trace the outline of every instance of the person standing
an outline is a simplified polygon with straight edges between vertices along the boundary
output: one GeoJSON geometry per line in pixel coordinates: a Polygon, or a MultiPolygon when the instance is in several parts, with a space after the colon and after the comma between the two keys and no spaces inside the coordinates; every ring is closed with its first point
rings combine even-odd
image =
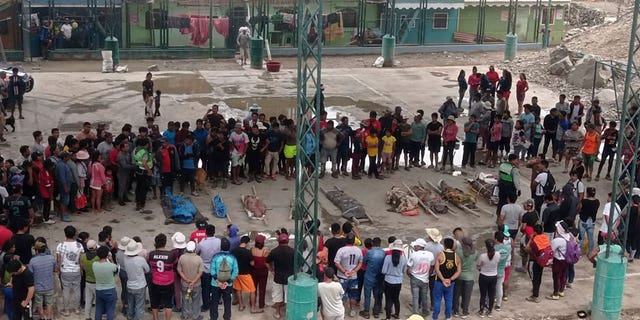
{"type": "Polygon", "coordinates": [[[600,132],[597,131],[594,124],[590,123],[586,123],[587,131],[584,137],[584,142],[582,150],[582,154],[585,161],[586,167],[586,171],[584,176],[589,182],[592,180],[594,163],[599,152],[600,143],[601,141],[600,136],[600,132]]]}
{"type": "Polygon", "coordinates": [[[458,82],[458,88],[459,96],[458,105],[458,109],[462,109],[463,108],[461,104],[464,98],[466,92],[468,88],[468,86],[467,82],[465,78],[466,75],[464,70],[460,70],[457,80],[458,82]]]}
{"type": "Polygon", "coordinates": [[[134,160],[136,168],[135,174],[136,180],[135,196],[136,206],[136,211],[142,210],[146,203],[146,196],[149,189],[153,166],[154,167],[153,158],[149,152],[149,139],[144,138],[136,140],[136,147],[134,151],[134,160]]]}
{"type": "Polygon", "coordinates": [[[581,97],[579,95],[575,95],[574,98],[569,105],[569,111],[567,112],[567,116],[571,124],[575,122],[579,125],[583,124],[582,123],[582,118],[584,115],[584,105],[581,101],[581,97]]]}
{"type": "Polygon", "coordinates": [[[145,104],[145,117],[152,115],[152,110],[151,108],[153,103],[154,83],[152,79],[152,72],[147,72],[145,79],[142,83],[142,92],[143,100],[145,104]]]}
{"type": "MultiPolygon", "coordinates": [[[[433,112],[431,115],[432,120],[427,126],[427,144],[430,154],[430,164],[428,168],[436,168],[439,159],[438,155],[442,146],[442,140],[443,124],[438,121],[438,113],[433,112]]],[[[464,95],[464,93],[461,94],[464,95]]]]}
{"type": "Polygon", "coordinates": [[[35,293],[34,280],[33,273],[24,265],[18,260],[12,260],[7,263],[6,270],[11,276],[11,280],[13,296],[12,301],[13,316],[12,319],[17,320],[25,320],[30,319],[27,307],[28,307],[35,293]]]}
{"type": "Polygon", "coordinates": [[[335,273],[332,267],[327,267],[324,271],[324,276],[323,281],[318,284],[318,296],[322,303],[321,311],[323,319],[330,320],[344,320],[345,310],[342,300],[344,292],[342,285],[338,282],[334,281],[335,273]]]}
{"type": "Polygon", "coordinates": [[[128,244],[125,251],[125,259],[124,263],[127,276],[127,294],[128,298],[127,307],[127,319],[134,320],[143,320],[144,316],[145,295],[147,290],[146,274],[150,272],[149,266],[146,260],[140,253],[144,250],[142,243],[131,240],[128,244]]]}
{"type": "Polygon", "coordinates": [[[148,256],[148,260],[151,271],[151,280],[149,296],[150,296],[150,303],[154,320],[158,320],[158,311],[164,309],[165,319],[171,319],[173,302],[175,273],[174,268],[177,263],[177,259],[173,252],[165,249],[167,241],[167,237],[164,233],[160,233],[155,237],[154,242],[155,250],[150,252],[148,256]]]}
{"type": "Polygon", "coordinates": [[[272,292],[272,299],[275,309],[274,318],[279,319],[284,316],[282,310],[286,303],[287,299],[287,284],[289,276],[293,275],[294,251],[289,245],[289,236],[285,233],[278,234],[278,246],[270,252],[265,261],[270,272],[273,272],[274,282],[272,292]]]}
{"type": "Polygon", "coordinates": [[[201,258],[203,262],[204,270],[201,278],[202,282],[202,312],[205,312],[209,310],[209,305],[211,298],[211,286],[212,280],[210,272],[211,268],[210,266],[213,256],[220,251],[221,241],[220,239],[215,237],[215,225],[210,224],[205,227],[206,238],[198,243],[196,252],[201,258]]]}
{"type": "Polygon", "coordinates": [[[19,119],[24,119],[22,111],[22,107],[23,99],[26,89],[26,84],[22,78],[18,75],[19,69],[15,66],[12,70],[12,75],[9,80],[9,98],[10,102],[9,104],[11,112],[11,117],[15,117],[14,116],[15,107],[17,106],[19,113],[19,119]]]}
{"type": "Polygon", "coordinates": [[[494,234],[494,248],[496,252],[500,254],[500,260],[497,269],[497,280],[495,289],[496,291],[494,311],[495,310],[500,312],[503,299],[506,295],[506,290],[508,286],[505,280],[506,278],[508,280],[510,269],[512,246],[511,247],[512,240],[510,234],[506,226],[505,225],[501,231],[496,231],[494,234]]]}
{"type": "Polygon", "coordinates": [[[426,138],[426,125],[422,120],[422,116],[418,113],[414,116],[414,120],[411,125],[411,129],[410,146],[411,150],[410,163],[415,167],[421,167],[420,158],[420,152],[421,146],[423,142],[426,138]]]}
{"type": "Polygon", "coordinates": [[[352,233],[348,233],[345,237],[346,245],[342,247],[338,250],[334,259],[335,266],[338,271],[338,276],[345,292],[346,292],[350,308],[349,313],[351,317],[355,317],[357,308],[356,303],[359,298],[358,293],[357,271],[361,268],[363,259],[362,252],[355,244],[356,236],[352,233]]]}
{"type": "Polygon", "coordinates": [[[60,272],[60,277],[62,288],[62,307],[60,314],[64,316],[69,316],[72,309],[74,309],[76,314],[80,314],[80,280],[81,276],[80,257],[84,250],[83,246],[76,241],[76,229],[70,225],[64,228],[65,237],[65,241],[58,244],[56,249],[57,259],[57,267],[60,272]]]}
{"type": "Polygon", "coordinates": [[[553,277],[553,291],[552,295],[545,297],[550,300],[558,300],[562,297],[564,297],[564,291],[567,279],[568,264],[564,257],[567,255],[567,244],[571,239],[571,235],[564,227],[568,228],[567,224],[563,221],[558,221],[555,225],[556,230],[553,238],[551,241],[551,245],[553,252],[552,277],[553,277]]]}
{"type": "Polygon", "coordinates": [[[369,156],[369,162],[368,177],[371,178],[375,175],[376,179],[382,180],[383,178],[379,173],[377,167],[376,160],[379,148],[380,142],[379,138],[377,136],[377,132],[375,129],[371,129],[368,136],[365,138],[365,142],[368,158],[369,156]]]}
{"type": "Polygon", "coordinates": [[[173,192],[173,187],[176,176],[180,169],[180,160],[179,153],[175,145],[170,143],[168,139],[160,139],[161,143],[161,147],[155,152],[155,163],[158,167],[160,174],[161,185],[160,194],[164,195],[168,192],[173,192]]]}
{"type": "Polygon", "coordinates": [[[471,103],[475,98],[480,96],[479,91],[478,91],[481,81],[481,77],[478,77],[478,73],[477,68],[476,66],[473,66],[472,71],[468,78],[469,96],[469,106],[471,106],[471,103]]]}
{"type": "Polygon", "coordinates": [[[30,261],[28,267],[29,271],[34,275],[34,287],[35,289],[33,306],[36,308],[37,312],[41,319],[53,319],[53,306],[55,302],[55,296],[54,273],[58,271],[55,258],[51,254],[47,254],[47,247],[45,243],[39,241],[35,243],[34,247],[36,254],[30,261]]]}
{"type": "Polygon", "coordinates": [[[456,253],[460,258],[462,264],[460,276],[455,281],[453,304],[453,315],[458,315],[464,319],[469,316],[469,308],[475,277],[476,262],[478,255],[474,247],[472,238],[464,237],[460,241],[460,247],[456,249],[456,253]]]}
{"type": "Polygon", "coordinates": [[[251,313],[258,313],[259,311],[256,307],[255,301],[256,299],[256,290],[251,273],[252,275],[253,256],[247,246],[250,241],[249,236],[241,236],[239,245],[230,252],[236,258],[238,265],[239,273],[233,285],[239,305],[239,311],[243,311],[246,307],[243,298],[243,292],[249,293],[249,304],[251,313]]]}
{"type": "Polygon", "coordinates": [[[227,238],[220,239],[220,251],[212,258],[210,266],[211,282],[211,299],[209,312],[211,320],[217,320],[218,316],[218,306],[221,298],[223,301],[224,309],[223,320],[231,320],[231,297],[233,290],[233,285],[239,273],[238,263],[235,257],[229,253],[230,243],[227,238]]]}
{"type": "Polygon", "coordinates": [[[610,172],[614,161],[617,148],[618,132],[616,128],[617,124],[615,121],[610,121],[608,128],[604,130],[601,138],[604,142],[603,147],[602,158],[599,165],[595,181],[599,181],[600,177],[600,174],[605,163],[608,159],[608,165],[605,178],[607,180],[611,180],[610,172]]]}
{"type": "Polygon", "coordinates": [[[380,248],[381,240],[378,236],[372,239],[372,248],[368,250],[366,254],[363,258],[363,262],[367,267],[364,274],[364,281],[363,285],[364,297],[364,305],[360,315],[365,318],[369,318],[370,314],[369,314],[371,303],[371,294],[373,293],[374,302],[373,311],[374,318],[377,318],[382,308],[383,276],[381,272],[386,253],[380,248]]]}
{"type": "Polygon", "coordinates": [[[249,59],[249,52],[250,42],[251,38],[246,28],[242,28],[241,32],[237,37],[236,41],[240,55],[240,59],[241,65],[246,65],[247,63],[247,59],[249,59]]]}
{"type": "Polygon", "coordinates": [[[535,259],[546,249],[551,246],[550,242],[541,225],[538,224],[533,227],[534,233],[527,244],[526,251],[529,255],[528,268],[528,272],[532,282],[532,295],[526,298],[526,301],[537,303],[539,303],[539,294],[543,271],[545,266],[541,266],[535,259]]]}
{"type": "Polygon", "coordinates": [[[127,199],[128,187],[130,183],[131,178],[137,166],[132,163],[130,148],[130,144],[126,141],[121,141],[118,147],[119,151],[117,157],[117,169],[118,195],[118,202],[120,206],[124,206],[130,199],[127,199]]]}
{"type": "Polygon", "coordinates": [[[81,256],[80,261],[80,265],[85,277],[84,297],[85,305],[84,307],[85,319],[91,319],[91,309],[96,300],[96,281],[92,266],[94,262],[100,261],[97,255],[97,243],[94,239],[87,240],[86,251],[81,256]]]}
{"type": "Polygon", "coordinates": [[[435,265],[436,279],[433,290],[433,311],[432,318],[437,319],[440,313],[443,296],[445,300],[445,318],[450,319],[452,314],[453,298],[453,294],[455,285],[455,281],[459,276],[461,272],[462,264],[459,256],[453,251],[455,242],[450,238],[446,238],[444,241],[444,250],[437,256],[435,265]]]}
{"type": "Polygon", "coordinates": [[[179,258],[177,270],[182,282],[182,318],[188,320],[197,320],[201,312],[202,301],[201,298],[202,292],[201,279],[204,269],[204,265],[202,259],[195,253],[196,249],[196,242],[190,240],[187,244],[185,253],[179,258]]]}
{"type": "Polygon", "coordinates": [[[516,95],[518,107],[518,114],[521,114],[523,110],[523,103],[525,99],[526,93],[529,89],[527,79],[525,74],[524,73],[520,73],[518,82],[516,84],[516,95]]]}
{"type": "Polygon", "coordinates": [[[195,197],[199,196],[196,190],[195,181],[195,172],[198,165],[197,163],[200,156],[200,145],[195,140],[193,134],[189,133],[185,138],[184,143],[180,144],[178,149],[178,153],[180,161],[180,171],[181,175],[180,184],[180,191],[184,193],[184,186],[188,183],[190,187],[191,195],[195,197]]]}
{"type": "Polygon", "coordinates": [[[475,116],[471,115],[470,114],[468,122],[464,124],[464,128],[465,136],[463,144],[462,170],[466,169],[466,164],[469,163],[471,168],[475,168],[475,155],[477,147],[478,135],[480,131],[480,125],[476,121],[475,116]]]}
{"type": "Polygon", "coordinates": [[[512,199],[514,203],[521,194],[519,178],[519,160],[517,154],[509,154],[508,158],[508,162],[502,162],[499,167],[499,176],[498,180],[499,196],[499,200],[496,212],[498,215],[503,205],[507,204],[507,198],[512,199]]]}
{"type": "Polygon", "coordinates": [[[588,253],[592,252],[595,244],[593,235],[597,213],[601,202],[596,197],[596,187],[588,187],[586,190],[586,197],[581,201],[582,205],[580,210],[579,217],[580,248],[584,248],[584,243],[586,239],[588,242],[588,253]]]}
{"type": "Polygon", "coordinates": [[[479,273],[479,286],[481,295],[480,300],[480,309],[477,313],[479,317],[491,316],[495,299],[495,294],[497,279],[497,270],[500,259],[500,253],[496,252],[494,246],[494,241],[488,238],[485,242],[487,252],[480,255],[478,259],[477,266],[479,273]]]}
{"type": "Polygon", "coordinates": [[[95,318],[93,319],[102,319],[102,315],[106,313],[106,320],[115,320],[115,311],[117,299],[117,294],[115,281],[115,277],[118,273],[120,267],[108,260],[109,254],[109,249],[107,246],[103,246],[97,249],[97,254],[99,261],[93,263],[92,267],[95,278],[96,297],[95,318]]]}
{"type": "Polygon", "coordinates": [[[435,259],[434,255],[429,251],[425,250],[427,244],[425,240],[420,237],[410,244],[414,248],[414,252],[412,252],[407,263],[407,273],[410,279],[412,298],[413,314],[422,314],[423,316],[427,316],[429,311],[428,297],[429,281],[430,271],[435,259]]]}
{"type": "Polygon", "coordinates": [[[403,280],[403,276],[407,269],[407,260],[403,253],[403,245],[401,240],[397,239],[390,246],[391,254],[385,257],[381,272],[384,276],[385,306],[386,319],[391,319],[392,315],[390,310],[394,307],[393,317],[397,319],[400,313],[400,304],[399,297],[403,280]]]}
{"type": "Polygon", "coordinates": [[[342,134],[335,128],[332,120],[328,120],[325,128],[320,131],[320,140],[321,144],[320,157],[320,173],[319,177],[323,178],[325,173],[327,161],[331,161],[331,177],[337,178],[340,172],[338,167],[337,154],[338,150],[337,147],[342,141],[342,134]]]}
{"type": "Polygon", "coordinates": [[[229,140],[231,144],[231,163],[232,183],[238,185],[242,183],[239,179],[240,171],[244,168],[246,151],[249,141],[247,134],[242,131],[242,123],[239,122],[234,125],[234,130],[229,136],[229,140]]]}
{"type": "Polygon", "coordinates": [[[458,127],[455,122],[455,116],[449,116],[446,121],[446,124],[443,128],[442,137],[443,135],[443,142],[444,146],[443,153],[441,171],[444,171],[448,159],[450,166],[450,170],[453,171],[453,155],[455,148],[457,140],[458,127]]]}
{"type": "Polygon", "coordinates": [[[262,235],[258,234],[255,239],[255,244],[251,251],[254,264],[253,265],[252,279],[257,289],[258,311],[262,313],[265,306],[265,294],[268,275],[268,270],[266,262],[266,257],[270,254],[269,249],[265,248],[264,244],[266,237],[262,235]]]}

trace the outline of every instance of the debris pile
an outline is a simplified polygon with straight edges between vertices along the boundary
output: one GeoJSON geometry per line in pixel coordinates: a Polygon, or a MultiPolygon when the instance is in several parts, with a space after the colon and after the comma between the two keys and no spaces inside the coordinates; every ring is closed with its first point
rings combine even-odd
{"type": "Polygon", "coordinates": [[[566,16],[564,21],[570,26],[575,27],[584,27],[598,25],[604,23],[606,14],[603,10],[590,8],[574,3],[573,3],[568,7],[568,12],[566,16]]]}

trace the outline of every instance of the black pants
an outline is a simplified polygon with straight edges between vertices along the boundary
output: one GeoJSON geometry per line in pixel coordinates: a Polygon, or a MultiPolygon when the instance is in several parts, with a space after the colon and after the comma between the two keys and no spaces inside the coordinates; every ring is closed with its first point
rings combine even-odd
{"type": "Polygon", "coordinates": [[[529,260],[528,265],[528,270],[529,276],[532,281],[532,296],[537,298],[539,295],[540,287],[542,279],[543,270],[544,270],[538,263],[532,260],[529,260]]]}
{"type": "Polygon", "coordinates": [[[183,169],[185,168],[181,169],[180,190],[182,193],[184,190],[184,185],[188,183],[190,187],[191,193],[195,192],[195,183],[194,179],[195,175],[195,169],[183,169]]]}
{"type": "Polygon", "coordinates": [[[142,171],[136,173],[136,179],[135,198],[137,206],[144,207],[146,203],[146,198],[150,183],[150,178],[147,174],[142,171]]]}
{"type": "Polygon", "coordinates": [[[224,320],[231,320],[231,295],[233,291],[232,286],[229,286],[224,290],[216,286],[217,287],[212,287],[211,294],[211,299],[209,311],[211,320],[218,320],[218,303],[222,297],[224,310],[223,315],[224,320]]]}
{"type": "Polygon", "coordinates": [[[555,138],[556,134],[555,132],[551,134],[545,134],[544,139],[543,150],[543,154],[545,154],[546,156],[548,149],[550,142],[552,146],[552,151],[556,150],[556,140],[555,138]]]}
{"type": "MultiPolygon", "coordinates": [[[[201,279],[202,291],[202,302],[203,310],[207,311],[209,308],[211,300],[211,282],[212,278],[210,273],[207,273],[203,272],[202,275],[201,279]]],[[[217,305],[216,303],[216,307],[217,309],[217,305]]]]}
{"type": "Polygon", "coordinates": [[[12,305],[13,311],[13,319],[16,320],[28,320],[30,319],[28,309],[21,306],[21,300],[19,301],[14,301],[12,302],[13,306],[12,305]]]}
{"type": "Polygon", "coordinates": [[[357,288],[358,294],[358,298],[355,300],[359,301],[361,300],[363,287],[364,283],[364,278],[365,270],[358,270],[357,274],[358,284],[358,290],[357,288]]]}
{"type": "Polygon", "coordinates": [[[43,203],[43,207],[42,212],[44,222],[45,221],[49,220],[50,216],[51,208],[51,199],[49,198],[44,198],[42,199],[43,203]]]}
{"type": "Polygon", "coordinates": [[[384,285],[385,299],[385,307],[386,319],[391,319],[391,310],[393,306],[395,311],[394,315],[399,315],[400,310],[400,306],[399,297],[401,289],[401,284],[391,284],[385,281],[384,285]]]}
{"type": "Polygon", "coordinates": [[[518,197],[517,190],[513,182],[509,182],[501,180],[498,181],[499,195],[499,200],[497,206],[496,212],[499,216],[502,206],[508,203],[507,198],[511,197],[514,204],[518,197]]]}
{"type": "Polygon", "coordinates": [[[446,165],[448,159],[449,161],[450,166],[453,166],[453,155],[455,147],[455,141],[449,141],[451,142],[444,142],[442,164],[443,169],[446,165]]]}
{"type": "Polygon", "coordinates": [[[175,178],[174,174],[170,172],[166,173],[161,173],[161,187],[160,194],[163,195],[165,194],[167,190],[171,192],[173,192],[173,186],[175,178]]]}
{"type": "Polygon", "coordinates": [[[261,153],[258,151],[253,151],[249,150],[246,154],[246,159],[248,163],[249,170],[249,174],[252,175],[259,175],[260,173],[260,163],[261,153]]]}
{"type": "Polygon", "coordinates": [[[484,310],[488,312],[492,311],[496,294],[497,276],[488,276],[481,274],[479,276],[480,300],[480,310],[484,310]]]}
{"type": "Polygon", "coordinates": [[[409,142],[410,146],[410,161],[411,163],[415,163],[420,161],[420,156],[421,142],[419,141],[411,141],[409,142]]]}
{"type": "Polygon", "coordinates": [[[611,148],[605,146],[603,149],[602,157],[599,165],[597,175],[601,175],[600,174],[605,163],[608,159],[608,165],[606,175],[609,176],[612,168],[613,163],[615,156],[615,150],[611,148]]]}
{"type": "Polygon", "coordinates": [[[541,207],[544,202],[544,196],[542,196],[536,195],[534,198],[534,207],[536,211],[536,212],[540,213],[541,211],[540,212],[541,207]]]}
{"type": "Polygon", "coordinates": [[[464,167],[468,162],[471,167],[475,167],[475,157],[477,145],[477,143],[465,142],[463,144],[463,149],[462,166],[464,167]]]}
{"type": "Polygon", "coordinates": [[[379,175],[379,174],[376,163],[376,156],[369,156],[369,162],[368,175],[371,176],[372,174],[376,176],[374,177],[378,177],[379,175]]]}

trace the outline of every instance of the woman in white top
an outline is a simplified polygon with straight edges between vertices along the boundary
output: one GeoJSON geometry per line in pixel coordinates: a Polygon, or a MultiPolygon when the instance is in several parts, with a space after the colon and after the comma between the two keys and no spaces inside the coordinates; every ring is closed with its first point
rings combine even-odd
{"type": "Polygon", "coordinates": [[[565,260],[567,249],[567,242],[571,240],[571,235],[568,230],[568,225],[563,221],[558,221],[556,224],[556,229],[553,240],[551,241],[551,245],[553,252],[553,263],[552,268],[553,286],[554,290],[552,295],[547,297],[547,299],[554,300],[559,300],[559,298],[564,296],[564,291],[567,280],[567,274],[569,266],[565,260]]]}
{"type": "Polygon", "coordinates": [[[500,259],[500,253],[496,252],[494,246],[494,242],[491,238],[484,241],[487,252],[480,255],[477,262],[477,267],[479,271],[479,286],[481,295],[480,300],[480,309],[478,312],[478,316],[483,317],[487,316],[487,317],[491,316],[492,311],[496,294],[496,289],[498,270],[498,266],[500,259]]]}

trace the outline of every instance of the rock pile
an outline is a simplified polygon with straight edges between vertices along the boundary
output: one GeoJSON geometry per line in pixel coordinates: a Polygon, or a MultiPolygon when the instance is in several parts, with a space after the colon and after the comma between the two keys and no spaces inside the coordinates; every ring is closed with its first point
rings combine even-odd
{"type": "Polygon", "coordinates": [[[576,27],[585,27],[598,25],[604,23],[606,15],[604,11],[598,9],[588,8],[578,4],[572,3],[569,7],[567,14],[565,18],[565,22],[569,24],[569,26],[576,27]]]}

